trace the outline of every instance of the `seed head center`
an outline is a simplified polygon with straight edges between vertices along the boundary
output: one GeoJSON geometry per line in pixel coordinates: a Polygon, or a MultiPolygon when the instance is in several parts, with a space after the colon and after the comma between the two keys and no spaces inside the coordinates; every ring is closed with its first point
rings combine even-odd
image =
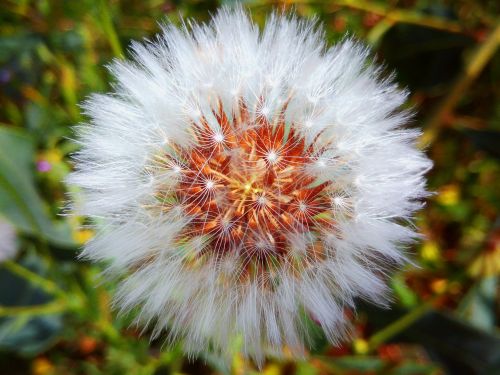
{"type": "MultiPolygon", "coordinates": [[[[331,206],[331,196],[327,194],[328,184],[314,185],[315,177],[308,174],[308,163],[314,164],[317,160],[303,138],[291,126],[287,131],[284,119],[268,119],[261,116],[252,121],[246,107],[241,106],[238,115],[228,119],[223,110],[214,113],[220,125],[220,131],[214,132],[203,117],[194,134],[198,137],[194,147],[187,149],[176,147],[176,160],[183,160],[182,169],[174,169],[181,176],[172,197],[162,197],[162,201],[176,200],[189,218],[189,223],[178,237],[181,242],[192,236],[205,236],[203,254],[212,254],[218,258],[225,254],[239,254],[244,259],[253,259],[257,262],[266,261],[258,267],[269,267],[277,261],[266,260],[267,256],[286,258],[294,246],[290,239],[299,236],[314,238],[314,234],[333,224],[324,213],[331,206]],[[318,214],[322,214],[321,220],[316,219],[318,214]]],[[[314,241],[309,240],[309,247],[314,247],[314,241]]]]}

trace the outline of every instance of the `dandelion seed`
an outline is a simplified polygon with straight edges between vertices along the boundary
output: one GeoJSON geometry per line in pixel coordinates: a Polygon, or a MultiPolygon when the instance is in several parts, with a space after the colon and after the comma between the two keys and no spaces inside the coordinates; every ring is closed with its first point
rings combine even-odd
{"type": "Polygon", "coordinates": [[[219,133],[214,135],[214,140],[216,143],[220,143],[224,141],[224,135],[219,133]]]}
{"type": "Polygon", "coordinates": [[[81,194],[73,198],[75,212],[100,219],[96,237],[85,246],[82,256],[97,261],[109,258],[109,274],[125,275],[114,300],[124,313],[138,307],[140,320],[153,325],[155,335],[166,331],[168,341],[183,340],[184,351],[192,355],[210,349],[228,357],[235,337],[241,338],[243,353],[261,363],[268,349],[276,353],[285,350],[298,356],[304,353],[307,334],[301,312],[305,311],[319,324],[332,344],[344,338],[349,327],[342,310],[351,307],[356,296],[384,304],[388,292],[380,271],[405,262],[401,246],[417,237],[410,228],[402,226],[422,204],[418,201],[426,195],[424,175],[432,163],[414,146],[420,131],[404,128],[410,114],[400,109],[407,95],[387,79],[378,78],[380,69],[368,62],[369,52],[349,38],[327,50],[321,30],[312,22],[273,14],[261,33],[241,8],[233,11],[223,9],[208,24],[180,30],[167,24],[157,42],[132,45],[135,62],[116,60],[110,68],[117,80],[116,93],[92,96],[83,106],[91,120],[78,134],[83,148],[75,155],[76,168],[67,181],[81,188],[81,194]]]}
{"type": "Polygon", "coordinates": [[[275,151],[271,151],[266,155],[266,159],[272,164],[276,162],[278,158],[278,156],[275,151]]]}

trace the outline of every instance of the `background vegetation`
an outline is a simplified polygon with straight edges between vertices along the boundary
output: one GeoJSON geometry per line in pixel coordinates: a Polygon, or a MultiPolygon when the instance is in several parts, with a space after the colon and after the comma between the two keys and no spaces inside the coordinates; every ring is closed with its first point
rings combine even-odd
{"type": "MultiPolygon", "coordinates": [[[[498,276],[500,272],[499,166],[500,148],[500,53],[499,1],[492,0],[393,0],[372,2],[365,0],[284,1],[250,0],[244,2],[260,24],[273,7],[292,8],[303,17],[318,16],[325,26],[331,44],[348,32],[369,44],[390,69],[395,69],[399,82],[413,92],[409,103],[419,111],[415,124],[424,128],[423,144],[436,165],[429,175],[431,189],[436,192],[417,221],[427,239],[413,249],[419,267],[411,266],[395,276],[392,282],[395,297],[392,310],[384,311],[363,304],[354,319],[355,338],[339,347],[330,347],[318,333],[315,346],[303,361],[269,359],[262,372],[269,374],[500,374],[500,340],[498,330],[498,276]]],[[[186,360],[178,348],[162,348],[162,340],[151,342],[137,328],[129,326],[130,317],[117,317],[108,305],[114,286],[99,282],[100,267],[76,259],[79,248],[94,233],[81,227],[85,218],[59,216],[67,189],[61,181],[71,169],[67,156],[75,150],[70,126],[82,120],[78,104],[89,92],[109,90],[110,80],[104,65],[114,57],[123,58],[130,40],[151,36],[159,30],[158,21],[167,20],[177,23],[186,16],[205,21],[218,5],[233,1],[159,0],[70,1],[58,0],[2,0],[0,9],[0,374],[204,374],[217,373],[252,374],[258,371],[236,353],[231,368],[224,368],[214,357],[186,360]]]]}

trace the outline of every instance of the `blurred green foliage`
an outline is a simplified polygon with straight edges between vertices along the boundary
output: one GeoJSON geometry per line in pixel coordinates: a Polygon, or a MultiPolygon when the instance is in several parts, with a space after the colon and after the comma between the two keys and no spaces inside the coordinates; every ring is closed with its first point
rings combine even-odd
{"type": "MultiPolygon", "coordinates": [[[[500,374],[500,337],[498,333],[500,253],[499,183],[500,131],[500,29],[498,0],[402,0],[370,1],[366,0],[298,1],[248,0],[243,2],[260,25],[272,9],[292,9],[302,17],[316,16],[324,24],[330,44],[348,33],[366,42],[412,93],[409,104],[417,110],[416,125],[424,127],[423,145],[436,165],[429,175],[431,189],[436,192],[417,220],[426,239],[412,250],[419,267],[411,266],[396,275],[391,283],[395,295],[394,308],[386,312],[364,304],[353,318],[354,334],[352,341],[332,348],[318,332],[314,347],[303,361],[269,359],[262,371],[266,374],[500,374]]],[[[237,354],[229,369],[210,356],[189,361],[183,357],[179,348],[164,348],[161,340],[149,342],[148,335],[130,324],[131,316],[116,316],[108,304],[114,287],[100,282],[100,268],[77,259],[78,249],[93,233],[84,227],[84,218],[60,216],[67,190],[61,181],[71,169],[67,156],[76,149],[70,126],[82,120],[78,104],[89,92],[109,90],[111,84],[105,65],[113,59],[127,56],[126,48],[131,40],[152,37],[159,29],[159,21],[179,24],[184,16],[204,21],[221,4],[231,5],[237,1],[165,0],[74,0],[2,1],[0,11],[0,219],[13,225],[17,234],[17,256],[0,264],[0,373],[5,374],[201,374],[218,373],[251,374],[259,371],[237,354]]]]}

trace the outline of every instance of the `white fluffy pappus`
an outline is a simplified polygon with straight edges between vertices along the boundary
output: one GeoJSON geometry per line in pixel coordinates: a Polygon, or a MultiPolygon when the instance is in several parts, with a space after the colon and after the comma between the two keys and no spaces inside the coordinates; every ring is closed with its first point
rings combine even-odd
{"type": "Polygon", "coordinates": [[[242,9],[221,9],[206,26],[194,23],[180,29],[167,24],[156,40],[132,44],[132,61],[115,60],[109,68],[117,81],[113,93],[92,95],[83,105],[89,122],[78,127],[78,141],[82,148],[74,157],[76,168],[66,182],[81,189],[72,199],[72,211],[97,219],[97,236],[86,244],[82,256],[96,261],[107,260],[109,275],[123,277],[115,301],[123,313],[138,307],[138,322],[153,327],[153,336],[165,332],[169,342],[181,340],[188,355],[210,350],[227,356],[235,340],[239,340],[243,352],[261,364],[268,350],[279,354],[284,348],[298,356],[303,355],[308,339],[303,313],[319,324],[332,344],[346,337],[348,330],[345,308],[354,309],[354,299],[361,298],[386,305],[388,289],[385,280],[390,270],[405,263],[404,246],[418,237],[411,225],[412,214],[422,206],[421,199],[427,195],[424,175],[432,164],[415,145],[420,131],[403,127],[412,115],[400,108],[408,96],[371,61],[369,51],[349,38],[327,49],[323,33],[314,22],[273,14],[261,32],[242,9]]]}

